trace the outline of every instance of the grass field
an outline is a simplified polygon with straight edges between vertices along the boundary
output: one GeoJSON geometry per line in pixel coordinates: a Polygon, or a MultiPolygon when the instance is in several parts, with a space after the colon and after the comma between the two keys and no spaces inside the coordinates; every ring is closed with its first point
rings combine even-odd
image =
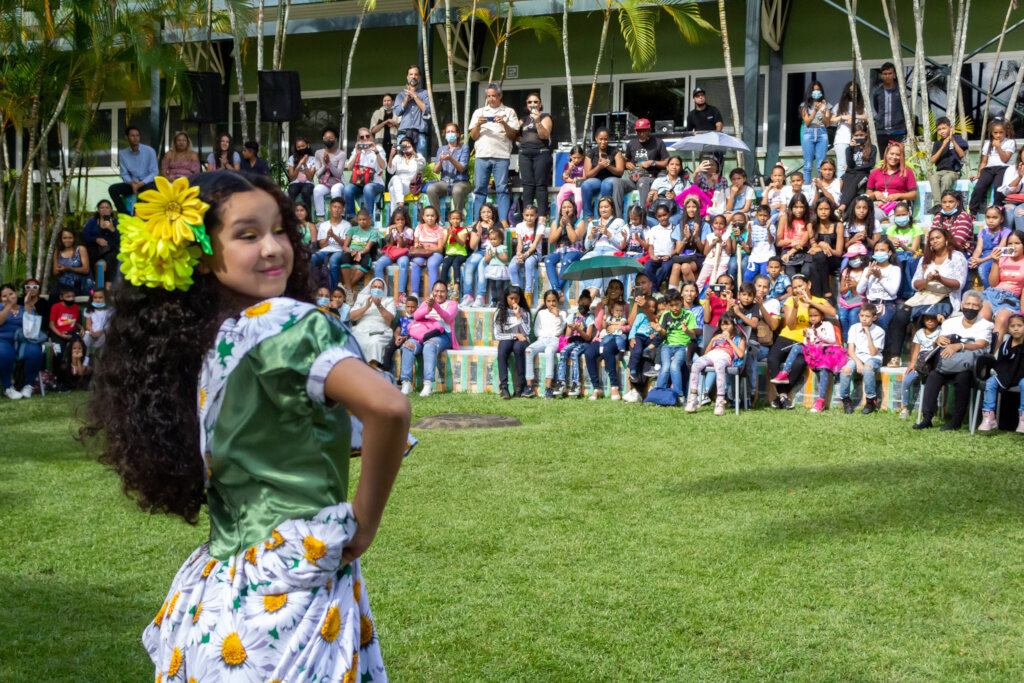
{"type": "MultiPolygon", "coordinates": [[[[415,417],[444,412],[500,412],[518,417],[526,425],[515,429],[417,433],[422,443],[403,468],[377,542],[364,557],[364,571],[392,681],[712,681],[1023,680],[1024,671],[1024,442],[1013,434],[914,433],[896,417],[757,411],[734,417],[604,402],[500,401],[490,396],[441,396],[414,400],[415,417]]],[[[0,404],[0,675],[3,681],[150,681],[153,674],[138,635],[160,606],[174,572],[207,531],[172,519],[142,514],[120,493],[118,483],[70,439],[71,416],[82,398],[63,396],[0,404]]]]}

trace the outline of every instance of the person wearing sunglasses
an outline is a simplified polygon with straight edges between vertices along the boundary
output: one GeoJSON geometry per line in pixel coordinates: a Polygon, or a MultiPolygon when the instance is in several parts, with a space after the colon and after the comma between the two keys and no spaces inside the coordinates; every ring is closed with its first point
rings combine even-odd
{"type": "Polygon", "coordinates": [[[350,173],[349,182],[345,185],[344,194],[346,210],[346,219],[352,222],[356,214],[356,199],[360,201],[360,208],[366,208],[372,219],[377,198],[384,192],[383,175],[386,164],[382,148],[377,143],[369,128],[362,127],[357,130],[357,140],[345,169],[350,173]]]}
{"type": "Polygon", "coordinates": [[[416,151],[414,141],[407,137],[400,139],[399,144],[393,148],[388,163],[387,171],[390,175],[388,186],[390,201],[390,213],[394,213],[397,208],[404,204],[404,199],[410,192],[412,182],[423,170],[426,164],[424,157],[416,151]]]}

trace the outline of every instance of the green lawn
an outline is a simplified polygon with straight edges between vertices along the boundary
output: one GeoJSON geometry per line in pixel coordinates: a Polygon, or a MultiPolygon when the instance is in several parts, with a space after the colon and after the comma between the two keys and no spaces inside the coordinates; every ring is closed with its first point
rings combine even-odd
{"type": "MultiPolygon", "coordinates": [[[[439,412],[501,412],[518,417],[526,426],[503,430],[417,433],[422,444],[403,468],[378,540],[363,560],[389,675],[395,681],[1024,680],[1024,445],[1017,434],[915,433],[895,417],[759,411],[724,417],[600,401],[500,401],[491,396],[442,396],[413,400],[416,417],[439,412]]],[[[191,550],[204,540],[204,528],[140,512],[120,493],[118,483],[70,439],[70,419],[82,398],[62,396],[0,403],[0,675],[3,681],[147,681],[153,674],[138,635],[159,608],[172,575],[191,550]]]]}

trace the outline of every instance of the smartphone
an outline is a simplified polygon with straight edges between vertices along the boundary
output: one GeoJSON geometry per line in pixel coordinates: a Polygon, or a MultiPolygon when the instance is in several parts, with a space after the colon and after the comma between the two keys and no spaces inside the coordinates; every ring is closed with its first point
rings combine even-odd
{"type": "Polygon", "coordinates": [[[1000,255],[1006,257],[1010,257],[1014,256],[1016,251],[1015,247],[1001,247],[1000,250],[1000,255]]]}
{"type": "Polygon", "coordinates": [[[364,150],[369,148],[369,144],[365,143],[358,143],[357,145],[357,149],[359,149],[364,150]]]}
{"type": "Polygon", "coordinates": [[[716,284],[709,285],[709,291],[710,291],[716,294],[722,294],[726,289],[726,284],[716,284]]]}
{"type": "Polygon", "coordinates": [[[495,117],[493,116],[484,117],[487,122],[493,122],[495,121],[495,117]]]}

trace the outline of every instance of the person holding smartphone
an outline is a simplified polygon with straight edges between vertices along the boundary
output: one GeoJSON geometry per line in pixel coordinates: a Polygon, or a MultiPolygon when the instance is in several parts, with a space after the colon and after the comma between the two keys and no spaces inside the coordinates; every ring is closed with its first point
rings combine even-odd
{"type": "Polygon", "coordinates": [[[595,215],[595,203],[602,197],[614,197],[615,180],[621,177],[625,169],[625,161],[621,151],[610,146],[610,134],[606,128],[601,127],[596,130],[594,136],[595,146],[585,155],[583,179],[581,186],[584,220],[592,220],[595,215]]]}
{"type": "Polygon", "coordinates": [[[105,265],[104,284],[110,284],[118,270],[117,254],[119,250],[120,236],[117,226],[117,219],[113,212],[113,207],[110,201],[104,199],[98,202],[96,213],[86,223],[83,229],[82,239],[91,264],[97,264],[102,260],[105,265]]]}
{"type": "Polygon", "coordinates": [[[546,224],[550,211],[548,196],[548,187],[552,179],[551,135],[553,122],[551,116],[542,110],[542,103],[538,93],[534,92],[527,96],[527,113],[520,121],[519,156],[519,172],[523,188],[522,201],[524,207],[531,205],[536,200],[540,224],[546,224]]]}
{"type": "MultiPolygon", "coordinates": [[[[314,186],[313,181],[316,168],[315,160],[309,142],[305,137],[299,136],[295,141],[292,155],[287,159],[288,196],[294,202],[301,196],[303,203],[307,206],[312,206],[313,192],[314,186]]],[[[320,215],[324,215],[322,209],[320,215]]]]}
{"type": "Polygon", "coordinates": [[[470,135],[475,142],[476,161],[474,172],[474,220],[478,219],[480,209],[487,201],[490,180],[493,175],[499,218],[504,226],[508,226],[508,213],[511,202],[508,186],[509,168],[513,142],[519,133],[519,119],[514,110],[502,104],[502,89],[499,83],[492,82],[485,87],[486,106],[476,109],[470,119],[471,124],[470,135]]]}

